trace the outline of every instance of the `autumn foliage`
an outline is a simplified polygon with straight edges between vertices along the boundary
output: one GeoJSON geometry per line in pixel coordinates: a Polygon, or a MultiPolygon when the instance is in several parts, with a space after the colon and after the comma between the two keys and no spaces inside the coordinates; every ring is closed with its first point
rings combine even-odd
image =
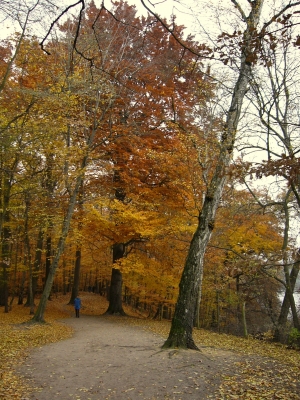
{"type": "MultiPolygon", "coordinates": [[[[115,244],[125,244],[125,253],[114,265],[123,275],[123,300],[150,317],[171,318],[178,292],[178,286],[189,244],[197,222],[197,217],[216,159],[221,117],[210,112],[209,101],[215,97],[216,85],[207,76],[200,59],[182,48],[170,34],[152,17],[138,17],[134,7],[124,3],[115,3],[114,16],[103,7],[98,10],[92,1],[87,9],[75,50],[71,42],[77,26],[72,18],[61,25],[57,37],[49,39],[45,46],[49,55],[42,51],[35,36],[24,39],[0,98],[1,116],[1,253],[1,305],[8,307],[8,299],[18,298],[20,303],[29,302],[30,290],[37,299],[44,288],[49,266],[61,237],[61,227],[78,178],[84,176],[74,209],[70,228],[55,276],[52,292],[70,292],[73,284],[75,255],[79,248],[81,252],[80,290],[91,290],[106,297],[109,289],[112,265],[112,249],[115,244]]],[[[259,312],[270,318],[263,328],[271,328],[271,316],[265,304],[278,308],[277,285],[268,280],[263,270],[269,259],[276,256],[281,240],[279,222],[275,214],[264,214],[254,206],[249,195],[241,190],[230,190],[230,183],[224,197],[211,245],[206,255],[201,319],[202,325],[242,333],[234,327],[241,318],[240,308],[245,301],[254,313],[259,312]]],[[[17,38],[17,34],[1,44],[1,73],[5,73],[11,50],[17,38]]],[[[201,47],[191,36],[186,39],[201,51],[201,47]]],[[[185,28],[181,27],[176,30],[183,37],[185,28]]],[[[286,160],[286,168],[295,169],[286,160]]]]}

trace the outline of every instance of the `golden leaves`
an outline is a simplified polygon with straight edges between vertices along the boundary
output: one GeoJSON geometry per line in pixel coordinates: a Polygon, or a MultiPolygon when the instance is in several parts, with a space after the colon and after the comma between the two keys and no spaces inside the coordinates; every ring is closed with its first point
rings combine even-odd
{"type": "MultiPolygon", "coordinates": [[[[193,331],[195,340],[199,347],[203,346],[214,354],[222,363],[211,367],[218,368],[221,375],[221,383],[216,393],[212,394],[210,398],[216,400],[228,400],[232,399],[247,400],[260,400],[264,399],[293,400],[299,399],[299,390],[300,372],[299,368],[300,356],[299,352],[292,350],[287,350],[285,346],[249,338],[245,339],[230,335],[213,333],[207,330],[198,329],[193,331]],[[222,359],[223,350],[232,352],[230,360],[222,359]]],[[[73,312],[73,307],[66,304],[69,299],[61,295],[53,298],[51,304],[46,313],[47,324],[28,324],[29,317],[28,309],[22,306],[15,306],[10,314],[2,314],[0,325],[0,358],[3,363],[0,375],[0,398],[7,400],[24,398],[30,391],[29,386],[19,377],[14,374],[13,366],[25,356],[29,347],[39,346],[69,337],[72,332],[68,327],[55,322],[56,317],[60,319],[73,312]]],[[[143,318],[131,309],[125,306],[126,313],[131,317],[106,317],[120,326],[130,324],[152,332],[166,338],[170,329],[170,321],[156,321],[143,318]],[[132,318],[136,315],[140,318],[132,318]]],[[[83,306],[82,313],[86,315],[98,315],[104,312],[107,306],[107,301],[102,297],[94,294],[82,293],[81,295],[83,306]]],[[[129,392],[131,387],[126,388],[129,392]]],[[[85,391],[84,387],[81,391],[85,391]]]]}
{"type": "Polygon", "coordinates": [[[71,336],[73,331],[70,327],[55,322],[56,319],[60,319],[66,317],[66,313],[62,312],[56,308],[49,309],[45,316],[50,323],[44,324],[34,324],[30,323],[31,316],[29,314],[29,309],[23,306],[13,306],[12,311],[7,314],[3,313],[1,316],[0,331],[0,355],[1,363],[0,388],[0,398],[7,400],[24,398],[24,394],[30,391],[29,385],[22,380],[19,376],[15,375],[13,368],[16,364],[22,361],[25,357],[29,348],[41,346],[45,344],[59,341],[67,338],[71,336]]]}
{"type": "MultiPolygon", "coordinates": [[[[219,371],[222,376],[222,380],[217,392],[208,398],[216,400],[259,400],[266,399],[295,400],[299,399],[299,391],[300,371],[299,367],[300,357],[299,351],[287,350],[285,346],[249,338],[249,339],[240,338],[232,335],[220,334],[214,333],[207,330],[194,330],[194,339],[201,350],[201,346],[212,348],[216,357],[223,349],[235,352],[237,359],[244,357],[244,361],[228,362],[227,366],[225,361],[219,371]]],[[[170,328],[170,323],[166,321],[140,320],[142,319],[128,319],[128,323],[141,326],[144,329],[157,333],[166,338],[170,328]]]]}

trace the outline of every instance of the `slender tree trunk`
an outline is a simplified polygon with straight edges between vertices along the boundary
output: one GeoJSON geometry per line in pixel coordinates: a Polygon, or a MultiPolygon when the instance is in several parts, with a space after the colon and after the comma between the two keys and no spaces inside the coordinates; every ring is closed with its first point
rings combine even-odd
{"type": "MultiPolygon", "coordinates": [[[[71,296],[69,303],[73,305],[74,303],[75,298],[78,296],[79,292],[80,277],[81,263],[81,246],[79,242],[77,245],[75,260],[74,276],[73,285],[72,289],[71,296]]],[[[82,219],[84,195],[83,186],[83,180],[82,180],[78,196],[78,205],[79,209],[78,224],[78,231],[82,231],[82,219]]]]}
{"type": "Polygon", "coordinates": [[[37,245],[35,252],[35,257],[33,269],[32,283],[32,287],[33,299],[33,301],[36,295],[38,282],[38,276],[41,269],[41,262],[43,246],[44,235],[42,229],[40,229],[38,234],[37,245]]]}
{"type": "Polygon", "coordinates": [[[26,208],[25,206],[24,222],[25,238],[24,236],[25,250],[27,264],[26,262],[25,265],[28,264],[29,276],[29,299],[30,311],[30,315],[34,315],[34,302],[33,298],[32,277],[32,266],[31,261],[30,242],[28,229],[29,213],[30,201],[28,193],[25,193],[25,202],[26,208]]]}
{"type": "Polygon", "coordinates": [[[76,251],[75,264],[74,273],[74,277],[72,289],[71,296],[69,303],[69,304],[73,305],[74,303],[74,301],[77,296],[79,292],[80,275],[81,263],[81,249],[79,246],[76,251]]]}
{"type": "Polygon", "coordinates": [[[1,269],[0,276],[0,305],[4,305],[4,312],[7,313],[9,312],[8,296],[9,294],[8,286],[9,272],[8,272],[11,265],[10,243],[11,233],[9,225],[10,221],[9,206],[10,197],[11,185],[10,181],[8,177],[4,176],[2,180],[0,190],[1,196],[0,201],[1,201],[0,205],[2,209],[0,217],[1,219],[1,227],[0,231],[1,245],[1,254],[0,265],[1,269]]]}
{"type": "Polygon", "coordinates": [[[292,286],[290,280],[290,275],[288,266],[285,266],[284,269],[286,280],[286,292],[289,300],[292,316],[294,326],[300,333],[300,327],[299,320],[296,307],[295,300],[293,293],[292,286]]]}
{"type": "MultiPolygon", "coordinates": [[[[23,305],[24,296],[25,284],[26,277],[26,273],[24,270],[21,275],[21,281],[19,286],[18,299],[18,305],[23,305]]],[[[24,258],[24,265],[26,262],[26,258],[24,258]]]]}
{"type": "Polygon", "coordinates": [[[285,294],[280,313],[277,326],[275,332],[274,338],[278,341],[282,341],[289,311],[290,307],[291,309],[294,327],[300,331],[300,325],[293,293],[297,278],[299,270],[299,261],[294,263],[291,274],[288,267],[287,252],[289,233],[289,225],[290,219],[288,205],[287,201],[289,196],[287,193],[286,200],[284,203],[285,221],[284,232],[284,236],[282,248],[283,252],[284,273],[285,279],[285,294]]]}
{"type": "Polygon", "coordinates": [[[162,348],[174,348],[178,347],[185,348],[197,349],[192,336],[194,313],[203,271],[204,255],[213,230],[215,217],[226,180],[226,173],[232,157],[236,133],[241,111],[242,104],[248,85],[250,79],[252,54],[253,48],[251,41],[252,35],[256,35],[256,29],[259,19],[263,0],[259,0],[251,4],[252,10],[248,17],[242,14],[243,19],[247,26],[244,32],[244,43],[241,50],[241,60],[238,78],[233,91],[231,105],[227,113],[227,117],[220,144],[220,152],[213,176],[207,191],[202,209],[200,212],[198,226],[191,242],[180,283],[179,288],[179,296],[177,302],[169,336],[162,348]]]}
{"type": "MultiPolygon", "coordinates": [[[[299,272],[299,267],[300,263],[298,260],[293,266],[291,272],[285,271],[286,282],[287,280],[287,274],[289,274],[289,287],[286,287],[284,298],[281,307],[280,313],[278,319],[277,324],[274,335],[274,340],[280,342],[284,341],[286,333],[285,331],[287,323],[288,316],[290,309],[290,298],[292,297],[294,305],[294,314],[298,315],[297,314],[293,293],[294,293],[295,286],[299,272]]],[[[297,325],[297,318],[296,323],[297,325]]],[[[295,327],[295,320],[294,325],[295,327]]]]}
{"type": "Polygon", "coordinates": [[[30,284],[32,288],[32,293],[33,301],[34,303],[34,300],[37,288],[38,279],[38,275],[40,268],[41,264],[41,260],[43,241],[43,233],[41,229],[39,230],[36,248],[35,253],[35,258],[32,270],[32,273],[29,282],[29,287],[27,295],[27,298],[25,306],[30,306],[30,284]]]}
{"type": "MultiPolygon", "coordinates": [[[[41,297],[39,305],[32,320],[36,322],[44,322],[44,315],[48,298],[49,298],[58,264],[61,256],[64,250],[66,240],[75,206],[76,201],[80,186],[82,182],[83,178],[83,171],[82,174],[77,177],[76,184],[69,202],[68,209],[63,223],[61,236],[60,236],[57,247],[55,256],[54,256],[45,286],[41,297]]],[[[83,169],[86,164],[86,157],[83,162],[83,169]]]]}
{"type": "MultiPolygon", "coordinates": [[[[48,232],[48,234],[46,240],[46,261],[45,266],[46,264],[45,277],[45,283],[46,283],[48,276],[50,272],[51,265],[52,247],[52,243],[51,232],[48,232]]],[[[51,297],[51,291],[49,294],[49,301],[51,297]]]]}
{"type": "Polygon", "coordinates": [[[246,303],[247,302],[243,301],[242,306],[242,313],[243,329],[243,333],[245,338],[248,338],[248,333],[246,317],[246,303]]]}
{"type": "Polygon", "coordinates": [[[12,286],[13,286],[12,290],[11,297],[9,305],[9,311],[13,310],[12,309],[12,306],[15,298],[17,285],[17,274],[18,266],[19,248],[19,228],[21,227],[18,227],[17,232],[17,238],[15,246],[14,257],[14,269],[13,282],[12,286]]]}
{"type": "Polygon", "coordinates": [[[220,294],[219,290],[217,290],[216,295],[217,311],[217,329],[220,334],[220,294]]]}
{"type": "MultiPolygon", "coordinates": [[[[274,337],[275,341],[279,341],[279,342],[283,340],[283,335],[284,329],[286,325],[289,312],[290,308],[290,304],[289,297],[287,291],[285,291],[284,299],[283,300],[280,313],[275,331],[274,337]]],[[[298,260],[293,266],[291,271],[289,281],[290,279],[290,285],[292,293],[294,293],[295,286],[299,272],[299,267],[300,263],[298,260]]]]}
{"type": "Polygon", "coordinates": [[[64,257],[62,265],[63,271],[63,295],[66,295],[67,293],[67,289],[66,274],[66,261],[64,257]]]}

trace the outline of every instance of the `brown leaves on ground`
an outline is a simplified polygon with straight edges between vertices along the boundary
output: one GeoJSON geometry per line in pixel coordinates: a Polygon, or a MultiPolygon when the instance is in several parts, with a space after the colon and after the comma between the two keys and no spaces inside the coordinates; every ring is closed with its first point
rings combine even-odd
{"type": "MultiPolygon", "coordinates": [[[[195,330],[193,335],[196,342],[200,349],[204,347],[211,347],[217,349],[228,350],[245,355],[245,362],[237,362],[233,365],[224,363],[224,368],[220,373],[222,376],[222,382],[216,394],[211,395],[211,399],[218,400],[229,400],[233,399],[244,400],[300,400],[300,352],[288,349],[284,345],[262,341],[251,338],[246,339],[225,334],[219,334],[205,330],[195,330]]],[[[128,319],[128,322],[134,323],[161,335],[166,338],[170,329],[170,323],[166,321],[137,320],[128,319]]]]}
{"type": "Polygon", "coordinates": [[[0,383],[0,398],[5,400],[18,399],[22,399],[25,393],[30,391],[28,384],[23,382],[20,377],[14,374],[13,368],[20,362],[24,360],[29,348],[41,346],[45,344],[59,341],[71,336],[73,332],[70,327],[60,324],[56,320],[68,317],[68,315],[60,310],[56,307],[51,307],[51,301],[47,308],[46,317],[47,323],[41,324],[28,323],[33,318],[29,314],[29,308],[22,306],[14,305],[11,312],[7,313],[1,313],[0,330],[0,358],[1,362],[0,383]]]}
{"type": "MultiPolygon", "coordinates": [[[[239,355],[244,354],[244,361],[240,362],[224,364],[220,373],[222,377],[222,382],[217,392],[210,397],[215,400],[228,400],[232,399],[247,400],[277,399],[286,400],[295,400],[300,398],[300,352],[289,350],[284,346],[253,339],[245,339],[223,334],[218,334],[203,330],[194,330],[194,337],[199,347],[208,347],[216,349],[234,351],[239,355]]],[[[56,321],[74,314],[73,305],[67,305],[69,297],[60,295],[48,302],[45,318],[48,323],[42,324],[34,324],[28,323],[31,318],[28,307],[14,305],[10,313],[1,315],[0,328],[0,358],[2,362],[0,380],[0,398],[7,400],[24,398],[24,394],[30,392],[30,387],[15,374],[13,369],[16,364],[24,360],[29,348],[43,345],[65,339],[72,335],[72,329],[56,321]]],[[[171,323],[167,321],[156,321],[140,318],[139,314],[125,306],[124,309],[130,317],[107,317],[114,320],[119,324],[132,324],[160,335],[165,339],[168,335],[171,323]]],[[[107,301],[98,295],[83,293],[81,297],[83,306],[81,312],[86,315],[101,315],[106,311],[107,301]]]]}

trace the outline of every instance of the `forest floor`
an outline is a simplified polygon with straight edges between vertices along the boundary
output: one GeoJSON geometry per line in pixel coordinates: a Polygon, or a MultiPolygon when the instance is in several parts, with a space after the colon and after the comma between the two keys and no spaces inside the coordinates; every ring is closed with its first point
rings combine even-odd
{"type": "Polygon", "coordinates": [[[22,306],[14,306],[12,311],[0,317],[0,359],[3,363],[0,375],[0,399],[7,400],[15,399],[26,400],[63,400],[72,399],[81,400],[174,399],[178,400],[231,399],[250,399],[254,400],[271,399],[300,400],[300,351],[289,350],[283,346],[252,339],[245,339],[223,334],[217,334],[203,330],[195,330],[194,338],[201,351],[181,350],[160,350],[170,329],[170,322],[147,320],[128,308],[124,310],[132,316],[125,317],[107,316],[102,315],[108,303],[98,295],[87,293],[80,293],[83,305],[80,318],[75,318],[73,307],[66,305],[69,299],[65,296],[59,296],[48,302],[46,316],[47,324],[29,324],[28,310],[22,306]]]}

